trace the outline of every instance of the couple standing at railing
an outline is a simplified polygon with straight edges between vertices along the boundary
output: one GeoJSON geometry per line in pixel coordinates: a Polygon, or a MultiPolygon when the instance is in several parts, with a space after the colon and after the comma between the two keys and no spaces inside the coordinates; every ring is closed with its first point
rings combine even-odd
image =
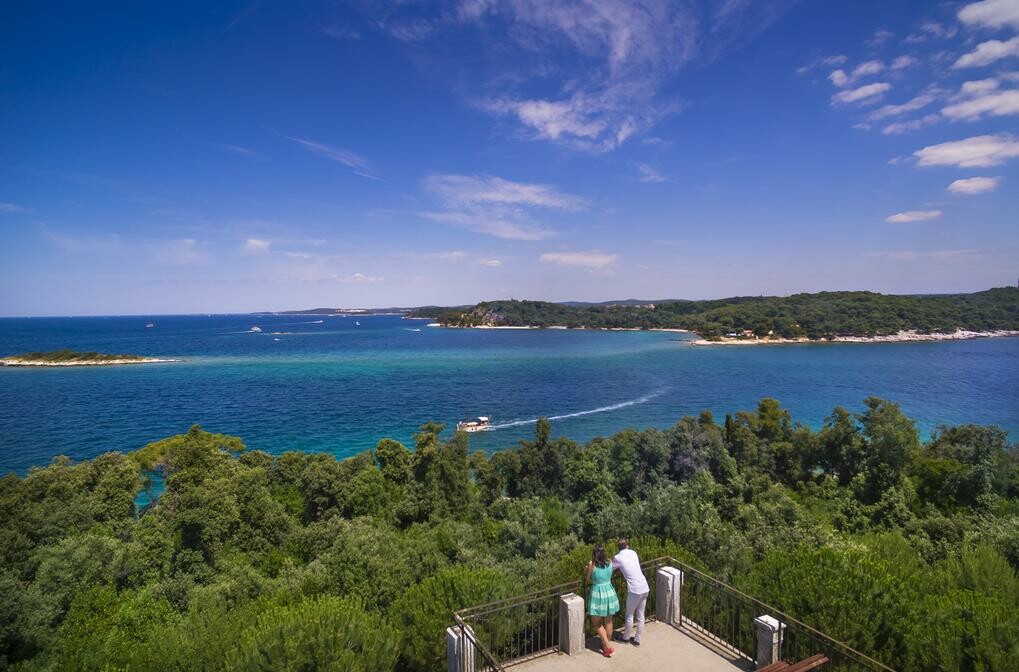
{"type": "Polygon", "coordinates": [[[613,616],[621,609],[618,597],[611,583],[613,571],[618,570],[627,582],[626,612],[623,635],[619,640],[639,647],[645,621],[645,611],[649,590],[649,586],[640,565],[640,561],[636,552],[629,548],[628,538],[619,538],[618,543],[618,553],[610,560],[603,544],[597,544],[586,570],[586,577],[592,584],[588,597],[588,613],[601,641],[601,654],[608,658],[615,652],[610,643],[613,638],[613,616]],[[633,634],[633,625],[636,618],[636,635],[633,634]]]}

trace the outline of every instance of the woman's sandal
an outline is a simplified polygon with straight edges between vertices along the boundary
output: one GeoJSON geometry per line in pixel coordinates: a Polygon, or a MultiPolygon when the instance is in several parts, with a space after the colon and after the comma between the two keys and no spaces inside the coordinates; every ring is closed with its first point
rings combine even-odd
{"type": "Polygon", "coordinates": [[[606,649],[604,648],[603,647],[600,651],[603,656],[607,658],[613,656],[611,655],[615,652],[614,648],[610,647],[606,649]]]}

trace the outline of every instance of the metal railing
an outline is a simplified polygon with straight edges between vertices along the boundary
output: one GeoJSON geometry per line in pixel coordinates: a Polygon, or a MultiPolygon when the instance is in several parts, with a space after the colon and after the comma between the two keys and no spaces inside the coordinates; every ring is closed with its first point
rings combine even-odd
{"type": "MultiPolygon", "coordinates": [[[[684,575],[681,599],[682,624],[673,626],[692,632],[743,659],[754,662],[757,651],[756,618],[768,614],[784,624],[779,641],[779,659],[797,661],[822,652],[829,660],[824,669],[830,672],[894,672],[891,668],[766,604],[671,557],[660,557],[640,563],[650,589],[646,609],[647,621],[655,621],[657,570],[668,565],[681,570],[684,575]]],[[[559,651],[559,602],[564,594],[575,593],[587,600],[588,583],[582,579],[543,590],[456,611],[453,618],[461,630],[461,644],[471,652],[460,659],[472,661],[472,670],[502,672],[506,667],[559,651]]],[[[622,576],[615,574],[612,581],[622,606],[613,623],[622,629],[625,612],[626,583],[622,576]]],[[[588,635],[593,633],[588,622],[588,635]]]]}
{"type": "Polygon", "coordinates": [[[891,668],[765,603],[672,558],[659,558],[657,562],[675,567],[685,573],[681,598],[682,626],[691,630],[746,659],[752,661],[756,659],[757,641],[755,619],[769,614],[783,624],[779,640],[779,659],[796,662],[822,652],[829,660],[824,669],[831,672],[894,672],[891,668]]]}
{"type": "Polygon", "coordinates": [[[559,651],[559,605],[561,596],[571,593],[581,594],[581,581],[576,581],[534,592],[459,610],[454,613],[454,619],[465,636],[465,646],[473,648],[476,670],[503,670],[504,665],[518,663],[559,651]]]}

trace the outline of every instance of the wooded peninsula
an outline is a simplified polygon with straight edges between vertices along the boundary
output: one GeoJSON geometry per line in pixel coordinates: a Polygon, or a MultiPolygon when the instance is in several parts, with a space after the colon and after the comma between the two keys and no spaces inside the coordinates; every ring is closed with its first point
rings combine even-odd
{"type": "Polygon", "coordinates": [[[941,427],[927,442],[895,403],[868,397],[857,412],[837,407],[818,430],[796,423],[774,398],[717,422],[710,412],[683,418],[669,429],[629,430],[584,445],[553,435],[549,421],[539,420],[533,440],[497,453],[470,452],[466,433],[444,440],[442,424],[422,424],[412,449],[388,438],[364,454],[341,460],[324,453],[288,452],[278,455],[247,449],[241,439],[202,431],[198,426],[129,454],[111,452],[81,463],[57,457],[50,466],[0,478],[0,667],[21,670],[196,670],[222,672],[239,669],[429,671],[445,668],[445,631],[453,610],[576,580],[591,555],[591,544],[626,534],[644,559],[667,555],[710,573],[900,671],[1013,670],[1019,654],[1019,458],[1003,430],[992,426],[941,427]],[[165,479],[165,491],[154,505],[140,512],[135,499],[154,470],[165,479]]]}
{"type": "Polygon", "coordinates": [[[739,297],[702,301],[670,301],[654,304],[614,304],[576,305],[538,301],[496,301],[480,303],[472,307],[448,308],[429,307],[412,310],[407,317],[430,318],[444,327],[551,327],[621,329],[680,329],[692,331],[709,340],[733,338],[832,340],[841,337],[871,337],[892,336],[905,332],[921,334],[950,334],[962,331],[984,334],[995,332],[1019,332],[1019,288],[1003,287],[970,294],[936,295],[887,295],[870,292],[829,292],[796,294],[788,297],[739,297]]]}

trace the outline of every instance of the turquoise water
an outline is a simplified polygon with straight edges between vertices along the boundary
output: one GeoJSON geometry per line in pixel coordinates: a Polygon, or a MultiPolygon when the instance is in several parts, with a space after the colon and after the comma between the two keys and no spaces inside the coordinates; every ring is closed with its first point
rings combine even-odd
{"type": "Polygon", "coordinates": [[[755,347],[693,347],[684,333],[551,330],[447,330],[396,317],[315,317],[226,315],[81,318],[0,318],[0,354],[64,348],[182,358],[178,363],[92,368],[44,369],[0,369],[0,474],[46,464],[58,453],[82,460],[110,450],[129,451],[198,423],[208,430],[242,436],[248,446],[276,453],[288,450],[327,451],[343,457],[368,449],[385,436],[409,443],[417,426],[431,418],[451,426],[465,415],[490,415],[497,430],[471,436],[471,447],[491,451],[512,446],[532,434],[536,416],[552,416],[554,433],[584,441],[629,427],[667,427],[684,415],[711,409],[720,421],[725,413],[753,408],[764,395],[779,398],[797,420],[817,427],[837,404],[859,411],[866,396],[875,395],[898,401],[925,434],[938,425],[971,422],[1001,425],[1014,440],[1019,430],[1019,338],[930,343],[811,345],[755,347]]]}

